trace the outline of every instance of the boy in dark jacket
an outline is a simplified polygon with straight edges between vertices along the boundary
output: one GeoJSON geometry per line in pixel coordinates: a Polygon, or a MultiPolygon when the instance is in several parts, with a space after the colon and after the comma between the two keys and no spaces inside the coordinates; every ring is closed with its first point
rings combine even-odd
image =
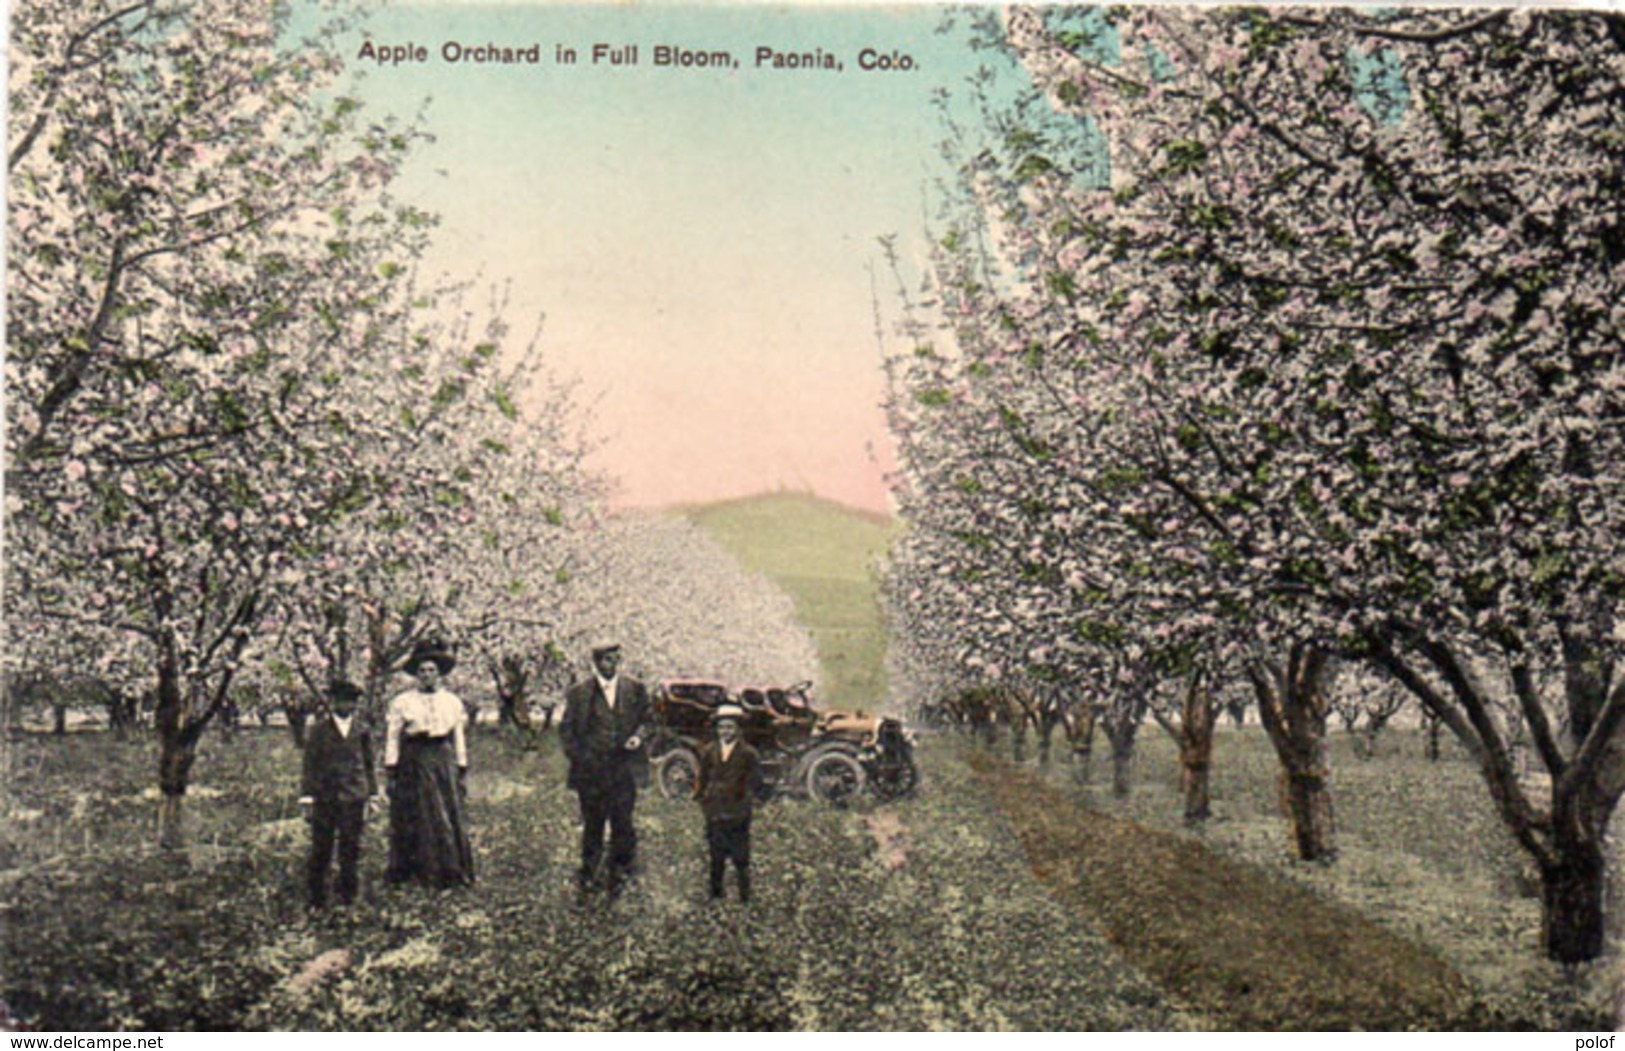
{"type": "Polygon", "coordinates": [[[329,686],[330,713],[318,719],[308,733],[304,749],[300,805],[307,809],[311,825],[311,850],[307,868],[308,902],[312,912],[323,908],[327,901],[327,878],[336,842],[338,858],[337,902],[342,905],[351,905],[357,895],[359,854],[366,812],[377,790],[371,732],[354,719],[355,704],[363,691],[350,682],[336,681],[329,686]]]}
{"type": "Polygon", "coordinates": [[[726,863],[731,857],[735,866],[741,903],[750,901],[750,829],[754,797],[760,782],[760,758],[755,749],[740,739],[740,722],[744,712],[735,705],[721,705],[713,716],[716,740],[701,750],[699,771],[694,797],[700,804],[705,817],[710,861],[710,896],[713,901],[722,898],[726,863]]]}

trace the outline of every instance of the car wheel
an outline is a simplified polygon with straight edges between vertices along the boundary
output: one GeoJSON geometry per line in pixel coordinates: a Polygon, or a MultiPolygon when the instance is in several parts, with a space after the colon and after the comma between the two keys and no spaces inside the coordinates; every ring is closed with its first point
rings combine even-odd
{"type": "Polygon", "coordinates": [[[892,801],[904,798],[914,791],[918,784],[919,777],[918,770],[912,759],[886,765],[880,773],[871,780],[875,794],[883,801],[892,801]]]}
{"type": "Polygon", "coordinates": [[[857,797],[864,787],[866,776],[862,766],[855,757],[841,751],[827,751],[810,760],[807,771],[807,791],[812,798],[836,807],[846,806],[857,797]]]}
{"type": "Polygon", "coordinates": [[[697,755],[688,747],[678,746],[665,753],[658,761],[656,768],[656,780],[663,798],[684,800],[692,798],[699,772],[699,761],[697,755]]]}

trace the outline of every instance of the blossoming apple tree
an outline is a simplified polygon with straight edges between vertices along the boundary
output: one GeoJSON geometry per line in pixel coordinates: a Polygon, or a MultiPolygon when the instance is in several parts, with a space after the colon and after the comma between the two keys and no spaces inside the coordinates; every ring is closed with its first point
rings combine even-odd
{"type": "Polygon", "coordinates": [[[1314,847],[1324,775],[1325,674],[1333,655],[1375,661],[1468,744],[1506,825],[1543,873],[1547,953],[1560,960],[1590,959],[1602,949],[1603,832],[1625,786],[1625,677],[1620,676],[1622,358],[1619,352],[1625,237],[1618,213],[1625,26],[1617,16],[1577,12],[1193,11],[1139,7],[1114,14],[1104,42],[1075,35],[1055,13],[1017,9],[1006,18],[1006,43],[1057,113],[1098,128],[1109,151],[1109,183],[1078,180],[1038,136],[1007,136],[1005,157],[978,156],[973,183],[1007,272],[1001,281],[950,279],[949,313],[1003,353],[1006,406],[1024,428],[1074,453],[1096,498],[1085,526],[1142,545],[1135,617],[1157,610],[1186,628],[1212,622],[1253,685],[1290,782],[1302,782],[1293,810],[1301,847],[1314,847]],[[1508,740],[1527,732],[1547,778],[1520,780],[1508,740]]]}
{"type": "Polygon", "coordinates": [[[809,633],[797,621],[791,599],[771,581],[746,569],[702,528],[679,516],[631,512],[604,519],[597,527],[576,533],[577,550],[556,638],[567,663],[560,670],[570,679],[587,673],[587,652],[595,639],[612,636],[624,646],[628,670],[650,678],[697,677],[732,683],[786,684],[816,678],[817,655],[809,633]]]}
{"type": "Polygon", "coordinates": [[[408,280],[432,220],[388,194],[389,181],[413,139],[411,130],[360,121],[358,107],[335,89],[339,64],[320,36],[288,48],[285,11],[222,0],[201,3],[29,4],[15,12],[10,92],[7,419],[8,610],[26,613],[23,629],[66,637],[102,629],[136,640],[153,680],[167,843],[180,843],[182,803],[201,732],[227,705],[236,676],[264,642],[265,622],[309,583],[313,559],[357,510],[387,498],[394,477],[361,451],[401,446],[410,407],[430,403],[458,374],[436,367],[436,348],[400,337],[421,305],[408,280]]]}
{"type": "MultiPolygon", "coordinates": [[[[431,637],[457,648],[465,668],[481,675],[507,667],[521,678],[547,647],[573,555],[568,536],[596,513],[602,484],[582,465],[588,442],[577,430],[584,422],[566,385],[553,376],[535,338],[511,351],[499,301],[476,317],[456,295],[408,338],[435,356],[410,370],[441,377],[439,386],[400,406],[409,426],[353,454],[368,459],[384,484],[378,499],[347,516],[324,546],[309,586],[284,612],[274,678],[299,682],[306,696],[317,693],[326,677],[344,673],[363,685],[371,714],[380,714],[383,693],[415,644],[431,637]]],[[[511,676],[497,679],[498,692],[520,685],[511,676]]]]}

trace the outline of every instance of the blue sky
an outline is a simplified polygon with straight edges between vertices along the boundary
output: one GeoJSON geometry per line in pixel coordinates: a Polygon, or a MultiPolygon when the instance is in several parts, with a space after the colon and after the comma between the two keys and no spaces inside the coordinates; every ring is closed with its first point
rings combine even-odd
{"type": "Polygon", "coordinates": [[[387,5],[339,46],[358,68],[363,44],[425,47],[428,61],[368,69],[359,90],[370,111],[412,116],[422,109],[436,141],[417,154],[399,189],[443,218],[431,267],[513,284],[511,315],[521,333],[545,313],[543,343],[560,370],[581,377],[606,445],[599,462],[623,480],[622,504],[652,506],[723,498],[779,488],[809,489],[849,504],[884,507],[880,476],[887,458],[873,288],[888,319],[897,312],[878,239],[891,235],[916,259],[924,242],[944,130],[931,100],[942,87],[957,88],[986,56],[971,52],[962,33],[939,34],[942,12],[927,6],[432,4],[387,5]],[[541,47],[541,66],[452,63],[442,58],[444,44],[541,47]],[[820,49],[844,65],[843,72],[753,69],[758,45],[800,53],[820,49]],[[736,54],[739,69],[657,69],[652,52],[658,44],[736,54]],[[864,48],[913,58],[912,72],[862,72],[856,65],[864,48]],[[639,46],[640,66],[592,64],[595,43],[639,46]],[[560,43],[576,49],[579,64],[561,67],[552,60],[560,43]]]}

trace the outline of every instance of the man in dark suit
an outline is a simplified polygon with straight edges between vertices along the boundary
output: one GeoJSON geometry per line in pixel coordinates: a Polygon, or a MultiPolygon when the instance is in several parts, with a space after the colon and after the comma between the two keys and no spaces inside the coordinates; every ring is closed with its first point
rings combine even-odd
{"type": "Polygon", "coordinates": [[[594,676],[573,685],[566,693],[566,710],[559,727],[560,741],[569,764],[567,786],[577,792],[583,821],[581,866],[577,884],[584,894],[602,883],[613,895],[621,889],[635,861],[636,841],[633,818],[638,783],[647,781],[647,755],[643,746],[649,715],[649,701],[644,683],[619,675],[620,647],[606,642],[591,649],[594,676]],[[601,875],[607,825],[609,843],[608,872],[601,875]]]}
{"type": "Polygon", "coordinates": [[[354,718],[355,704],[363,692],[352,683],[337,680],[329,686],[329,710],[308,733],[304,749],[300,805],[307,809],[311,825],[311,851],[307,865],[308,903],[313,912],[326,906],[328,874],[336,842],[338,857],[337,901],[342,905],[351,905],[357,895],[359,854],[366,812],[377,793],[371,732],[354,718]]]}

